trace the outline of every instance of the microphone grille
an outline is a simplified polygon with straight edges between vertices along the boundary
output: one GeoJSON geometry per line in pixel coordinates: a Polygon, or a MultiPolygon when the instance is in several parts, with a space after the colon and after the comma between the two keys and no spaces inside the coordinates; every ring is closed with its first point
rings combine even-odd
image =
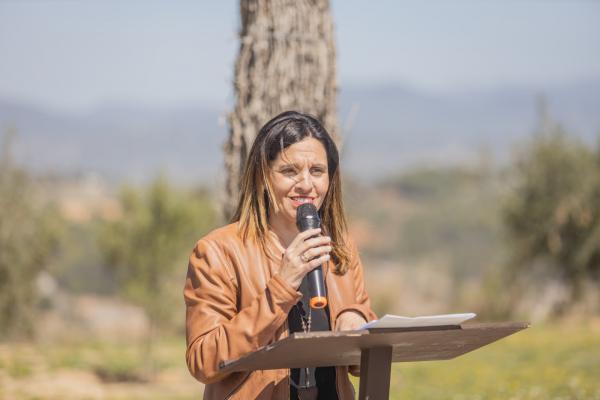
{"type": "Polygon", "coordinates": [[[312,228],[316,228],[320,226],[320,221],[316,207],[310,203],[306,203],[301,205],[297,208],[297,216],[296,220],[299,230],[302,231],[312,228]]]}
{"type": "Polygon", "coordinates": [[[297,219],[299,219],[309,217],[309,218],[319,214],[315,206],[311,203],[306,203],[301,205],[297,208],[297,219]]]}

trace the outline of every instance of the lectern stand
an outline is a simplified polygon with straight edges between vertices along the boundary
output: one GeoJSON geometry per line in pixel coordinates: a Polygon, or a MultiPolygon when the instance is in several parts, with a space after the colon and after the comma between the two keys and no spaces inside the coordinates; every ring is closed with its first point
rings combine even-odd
{"type": "Polygon", "coordinates": [[[528,327],[528,323],[468,323],[461,325],[457,325],[411,328],[390,328],[343,332],[325,332],[295,333],[284,339],[263,347],[239,359],[225,362],[221,366],[221,371],[225,372],[310,367],[356,365],[361,365],[359,400],[381,400],[389,398],[391,363],[396,362],[439,360],[451,359],[491,343],[528,327]]]}

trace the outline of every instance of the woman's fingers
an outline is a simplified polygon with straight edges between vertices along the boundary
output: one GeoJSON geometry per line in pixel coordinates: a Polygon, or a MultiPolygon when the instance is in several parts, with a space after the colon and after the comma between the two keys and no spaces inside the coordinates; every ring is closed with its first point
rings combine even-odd
{"type": "Polygon", "coordinates": [[[330,258],[329,254],[326,254],[312,260],[307,263],[307,272],[308,272],[323,264],[327,262],[330,258]]]}
{"type": "Polygon", "coordinates": [[[299,245],[307,239],[313,236],[319,235],[321,232],[321,228],[317,228],[313,229],[310,229],[299,233],[290,244],[288,247],[293,248],[299,245]]]}
{"type": "Polygon", "coordinates": [[[318,229],[313,229],[301,232],[297,235],[287,248],[285,254],[289,260],[293,260],[296,256],[301,256],[304,250],[302,247],[301,247],[305,240],[320,233],[321,229],[317,228],[318,229]]]}
{"type": "Polygon", "coordinates": [[[323,246],[310,248],[302,253],[302,259],[305,260],[309,261],[317,257],[319,257],[325,254],[329,254],[332,250],[332,246],[326,245],[328,246],[323,246]]]}
{"type": "Polygon", "coordinates": [[[322,246],[328,246],[331,242],[331,238],[328,236],[317,236],[319,237],[314,237],[306,240],[302,243],[297,246],[297,250],[298,250],[300,254],[304,253],[310,249],[322,246]]]}
{"type": "Polygon", "coordinates": [[[290,259],[297,257],[304,263],[309,260],[320,255],[321,251],[312,251],[308,254],[304,254],[309,250],[318,247],[326,246],[330,244],[331,240],[330,236],[314,236],[319,234],[321,229],[312,229],[299,233],[288,247],[287,249],[287,253],[290,259]]]}
{"type": "Polygon", "coordinates": [[[319,236],[321,229],[312,229],[299,233],[285,251],[280,272],[281,276],[296,289],[299,285],[304,275],[316,267],[325,263],[330,259],[329,253],[332,251],[331,238],[327,236],[319,236]]]}

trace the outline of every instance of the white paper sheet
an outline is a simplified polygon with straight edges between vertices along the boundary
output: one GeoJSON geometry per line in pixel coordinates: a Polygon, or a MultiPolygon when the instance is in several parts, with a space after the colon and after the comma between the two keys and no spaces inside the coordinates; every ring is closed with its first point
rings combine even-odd
{"type": "Polygon", "coordinates": [[[458,325],[467,320],[474,318],[477,314],[473,313],[461,313],[459,314],[451,314],[428,316],[409,317],[392,315],[387,314],[380,319],[368,323],[359,328],[359,330],[377,328],[394,328],[419,327],[453,325],[458,325]]]}

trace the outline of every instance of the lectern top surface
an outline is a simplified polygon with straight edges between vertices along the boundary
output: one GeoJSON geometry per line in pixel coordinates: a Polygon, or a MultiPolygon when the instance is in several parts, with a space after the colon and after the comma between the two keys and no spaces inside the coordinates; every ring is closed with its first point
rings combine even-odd
{"type": "Polygon", "coordinates": [[[230,372],[265,369],[293,368],[360,364],[361,350],[379,347],[393,347],[392,361],[397,362],[451,359],[491,343],[528,327],[528,323],[500,322],[502,323],[471,323],[460,325],[413,328],[401,328],[337,332],[324,332],[296,333],[286,338],[263,347],[239,359],[227,361],[221,365],[221,371],[230,372]]]}

